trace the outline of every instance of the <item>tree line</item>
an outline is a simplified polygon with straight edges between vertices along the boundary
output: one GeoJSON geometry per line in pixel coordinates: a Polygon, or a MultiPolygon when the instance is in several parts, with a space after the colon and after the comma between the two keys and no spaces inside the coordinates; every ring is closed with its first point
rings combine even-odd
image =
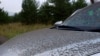
{"type": "Polygon", "coordinates": [[[17,13],[16,12],[14,16],[9,16],[7,12],[5,12],[1,7],[0,10],[0,24],[2,24],[14,22],[21,22],[23,24],[37,24],[35,23],[42,24],[51,24],[55,23],[55,22],[60,20],[64,20],[68,17],[75,11],[78,9],[80,9],[86,6],[87,6],[87,4],[85,0],[71,0],[73,1],[67,0],[48,0],[45,2],[40,6],[39,7],[39,3],[35,0],[23,0],[22,7],[22,8],[21,12],[17,13]]]}

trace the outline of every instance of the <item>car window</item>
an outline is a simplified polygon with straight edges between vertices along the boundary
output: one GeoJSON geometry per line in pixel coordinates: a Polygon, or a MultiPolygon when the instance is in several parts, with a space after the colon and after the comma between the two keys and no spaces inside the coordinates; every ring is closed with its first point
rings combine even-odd
{"type": "Polygon", "coordinates": [[[73,27],[78,26],[92,27],[100,27],[100,5],[96,4],[91,6],[90,6],[82,9],[81,11],[70,17],[66,20],[64,21],[63,25],[71,26],[75,26],[73,27]]]}

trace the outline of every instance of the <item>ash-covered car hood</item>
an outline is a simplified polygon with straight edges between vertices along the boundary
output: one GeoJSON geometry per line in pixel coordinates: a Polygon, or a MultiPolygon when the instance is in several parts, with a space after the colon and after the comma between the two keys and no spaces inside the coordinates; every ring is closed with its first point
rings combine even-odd
{"type": "Polygon", "coordinates": [[[99,51],[100,51],[100,33],[94,32],[77,31],[62,30],[52,29],[43,29],[41,30],[34,31],[26,33],[25,33],[21,35],[17,36],[14,38],[8,41],[2,45],[0,47],[0,56],[67,56],[65,55],[70,56],[85,56],[93,54],[99,51]]]}

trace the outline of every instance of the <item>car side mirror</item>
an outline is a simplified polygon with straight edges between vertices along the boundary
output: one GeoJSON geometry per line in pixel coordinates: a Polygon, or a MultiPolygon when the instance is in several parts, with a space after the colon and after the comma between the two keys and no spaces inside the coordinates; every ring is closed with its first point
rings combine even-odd
{"type": "Polygon", "coordinates": [[[62,25],[63,21],[56,21],[58,22],[54,22],[56,23],[53,25],[58,26],[62,25]]]}

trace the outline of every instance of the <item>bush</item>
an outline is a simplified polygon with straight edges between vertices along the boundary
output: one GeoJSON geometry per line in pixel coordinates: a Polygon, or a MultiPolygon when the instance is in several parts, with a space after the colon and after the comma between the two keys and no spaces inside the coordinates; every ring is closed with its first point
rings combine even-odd
{"type": "Polygon", "coordinates": [[[8,13],[3,11],[3,9],[0,9],[0,24],[3,24],[11,22],[10,21],[10,16],[9,18],[8,13]]]}

